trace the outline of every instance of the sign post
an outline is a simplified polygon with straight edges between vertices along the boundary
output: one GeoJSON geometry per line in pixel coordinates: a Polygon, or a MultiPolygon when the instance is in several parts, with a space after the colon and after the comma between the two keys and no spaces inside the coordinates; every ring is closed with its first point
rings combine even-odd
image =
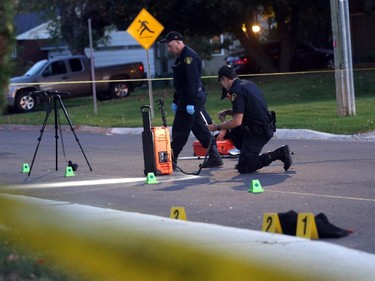
{"type": "Polygon", "coordinates": [[[164,28],[146,9],[142,9],[136,17],[128,28],[127,31],[131,36],[139,42],[142,47],[146,50],[147,60],[147,77],[148,81],[149,95],[151,110],[151,116],[153,119],[154,115],[153,97],[152,90],[152,83],[150,77],[149,49],[153,44],[163,30],[164,28]]]}

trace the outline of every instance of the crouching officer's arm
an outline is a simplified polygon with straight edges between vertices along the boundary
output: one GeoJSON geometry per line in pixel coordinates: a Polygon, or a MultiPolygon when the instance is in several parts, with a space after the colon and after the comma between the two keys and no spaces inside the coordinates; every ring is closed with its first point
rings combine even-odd
{"type": "Polygon", "coordinates": [[[223,110],[218,113],[218,117],[220,121],[224,122],[227,115],[233,116],[231,115],[233,115],[233,111],[230,109],[225,109],[227,110],[223,110]]]}
{"type": "Polygon", "coordinates": [[[212,132],[216,131],[225,130],[236,128],[236,127],[241,126],[243,117],[243,113],[234,113],[232,119],[219,125],[213,122],[212,124],[206,126],[212,132]]]}

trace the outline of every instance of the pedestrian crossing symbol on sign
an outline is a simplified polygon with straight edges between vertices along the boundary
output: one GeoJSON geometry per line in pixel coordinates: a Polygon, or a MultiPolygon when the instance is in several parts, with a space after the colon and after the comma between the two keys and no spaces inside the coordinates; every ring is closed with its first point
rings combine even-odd
{"type": "Polygon", "coordinates": [[[158,37],[164,28],[146,9],[142,9],[135,19],[133,21],[129,27],[128,26],[127,32],[135,39],[147,50],[149,49],[158,37]]]}

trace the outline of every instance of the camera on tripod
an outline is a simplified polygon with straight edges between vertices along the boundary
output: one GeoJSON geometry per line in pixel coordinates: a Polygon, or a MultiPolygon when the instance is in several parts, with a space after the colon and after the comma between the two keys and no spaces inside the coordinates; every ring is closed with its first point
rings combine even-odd
{"type": "Polygon", "coordinates": [[[74,163],[70,160],[68,162],[68,166],[72,168],[73,171],[76,171],[78,168],[78,164],[74,163]]]}
{"type": "Polygon", "coordinates": [[[30,176],[37,153],[38,149],[44,133],[48,119],[53,109],[54,110],[55,132],[55,149],[56,169],[57,172],[58,168],[58,141],[59,137],[58,132],[58,128],[60,128],[60,136],[64,157],[66,162],[68,162],[68,167],[71,167],[74,172],[78,169],[78,164],[76,164],[71,161],[66,159],[65,150],[62,134],[60,116],[58,112],[59,108],[61,108],[73,134],[74,134],[75,139],[79,146],[88,166],[91,172],[92,170],[91,166],[84,152],[77,136],[75,132],[71,121],[64,105],[62,101],[61,96],[66,96],[70,93],[63,92],[44,90],[40,90],[38,91],[34,91],[33,94],[41,96],[47,103],[46,114],[42,127],[38,141],[31,164],[28,176],[30,176]]]}
{"type": "Polygon", "coordinates": [[[49,103],[53,97],[69,96],[71,94],[67,92],[63,92],[44,90],[36,90],[38,91],[33,91],[32,94],[37,97],[38,97],[41,102],[49,103]]]}
{"type": "Polygon", "coordinates": [[[47,96],[49,97],[58,95],[61,96],[67,96],[71,94],[68,92],[48,91],[50,90],[39,90],[37,91],[33,91],[33,94],[38,95],[42,95],[47,96]]]}

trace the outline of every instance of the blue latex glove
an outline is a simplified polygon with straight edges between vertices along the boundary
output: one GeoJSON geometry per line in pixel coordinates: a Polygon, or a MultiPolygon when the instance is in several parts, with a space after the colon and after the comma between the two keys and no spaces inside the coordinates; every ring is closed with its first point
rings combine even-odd
{"type": "Polygon", "coordinates": [[[187,105],[186,108],[187,113],[191,115],[193,115],[195,111],[194,106],[195,105],[187,105]]]}
{"type": "Polygon", "coordinates": [[[177,108],[177,104],[173,103],[172,102],[171,108],[174,114],[175,112],[176,114],[177,108]]]}

